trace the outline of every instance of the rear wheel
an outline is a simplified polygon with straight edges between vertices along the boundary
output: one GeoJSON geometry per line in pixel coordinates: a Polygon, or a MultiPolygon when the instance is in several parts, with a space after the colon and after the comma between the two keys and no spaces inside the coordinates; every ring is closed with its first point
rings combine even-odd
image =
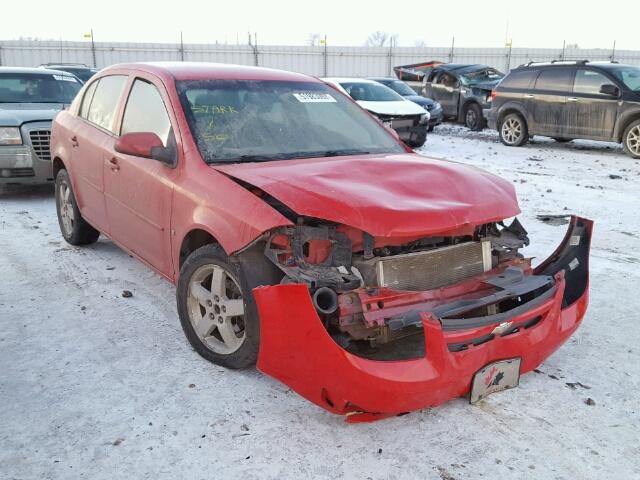
{"type": "Polygon", "coordinates": [[[55,184],[55,189],[56,209],[61,232],[65,240],[72,245],[79,246],[93,243],[98,240],[100,233],[84,220],[79,210],[68,173],[65,169],[61,169],[56,175],[55,184]]]}
{"type": "Polygon", "coordinates": [[[508,146],[522,146],[528,141],[529,137],[526,122],[520,114],[514,113],[505,116],[501,123],[500,122],[499,133],[500,139],[502,143],[508,146]]]}
{"type": "Polygon", "coordinates": [[[470,129],[474,131],[478,131],[484,129],[484,119],[482,114],[482,110],[479,104],[475,103],[471,103],[465,108],[464,117],[465,121],[465,125],[470,129]]]}
{"type": "Polygon", "coordinates": [[[640,158],[640,120],[636,120],[629,125],[625,131],[623,135],[623,146],[626,153],[634,158],[640,158]]]}

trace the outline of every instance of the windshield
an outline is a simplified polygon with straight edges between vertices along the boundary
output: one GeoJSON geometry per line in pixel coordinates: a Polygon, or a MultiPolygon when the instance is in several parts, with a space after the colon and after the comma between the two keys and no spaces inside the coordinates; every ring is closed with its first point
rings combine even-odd
{"type": "Polygon", "coordinates": [[[404,82],[399,80],[394,80],[385,84],[399,94],[403,96],[411,96],[416,95],[416,92],[408,85],[404,82]]]}
{"type": "Polygon", "coordinates": [[[463,85],[470,85],[482,83],[493,82],[501,80],[504,76],[504,74],[492,68],[489,68],[481,70],[465,73],[460,75],[460,80],[463,85]]]}
{"type": "Polygon", "coordinates": [[[631,66],[617,66],[613,67],[610,67],[610,71],[621,81],[625,84],[626,87],[633,91],[640,91],[640,68],[631,66]]]}
{"type": "Polygon", "coordinates": [[[340,84],[355,101],[374,101],[378,102],[393,101],[402,101],[404,99],[390,88],[378,83],[345,82],[340,84]]]}
{"type": "Polygon", "coordinates": [[[71,75],[59,74],[10,73],[2,73],[0,76],[0,103],[71,103],[81,86],[77,79],[71,75]]]}
{"type": "Polygon", "coordinates": [[[189,125],[203,159],[208,163],[280,160],[285,159],[375,153],[399,153],[404,151],[395,139],[373,118],[334,89],[322,83],[307,82],[213,80],[197,81],[177,81],[177,88],[189,125]]]}

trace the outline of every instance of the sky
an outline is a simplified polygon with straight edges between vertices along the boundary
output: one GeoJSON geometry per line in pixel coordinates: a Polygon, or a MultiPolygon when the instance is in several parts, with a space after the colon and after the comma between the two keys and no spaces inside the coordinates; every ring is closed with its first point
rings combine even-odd
{"type": "Polygon", "coordinates": [[[2,16],[12,22],[2,22],[0,41],[29,37],[56,40],[83,40],[83,34],[93,29],[95,41],[152,42],[178,42],[182,31],[185,43],[247,43],[248,32],[257,33],[258,44],[306,45],[311,34],[327,35],[328,45],[362,46],[372,32],[381,31],[397,35],[398,46],[414,46],[418,43],[433,47],[450,46],[454,36],[456,47],[504,47],[506,39],[512,39],[513,47],[561,48],[564,42],[586,48],[611,48],[615,39],[618,49],[640,50],[640,37],[637,33],[640,4],[639,0],[620,0],[609,4],[592,1],[535,0],[530,2],[501,0],[483,1],[457,0],[389,2],[353,0],[349,2],[330,0],[312,2],[271,0],[211,1],[182,0],[178,2],[109,0],[103,4],[95,0],[29,0],[28,9],[38,15],[27,15],[21,2],[3,1],[2,16]]]}

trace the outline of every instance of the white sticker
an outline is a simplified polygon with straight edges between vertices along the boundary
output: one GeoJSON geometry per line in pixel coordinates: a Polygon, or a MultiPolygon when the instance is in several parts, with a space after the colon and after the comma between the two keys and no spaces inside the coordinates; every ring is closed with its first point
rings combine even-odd
{"type": "Polygon", "coordinates": [[[77,81],[75,77],[64,75],[55,75],[56,74],[53,75],[54,79],[61,81],[67,81],[77,83],[77,81]]]}
{"type": "Polygon", "coordinates": [[[307,92],[300,93],[293,93],[293,95],[299,102],[304,103],[336,103],[336,100],[332,96],[327,93],[307,92]]]}

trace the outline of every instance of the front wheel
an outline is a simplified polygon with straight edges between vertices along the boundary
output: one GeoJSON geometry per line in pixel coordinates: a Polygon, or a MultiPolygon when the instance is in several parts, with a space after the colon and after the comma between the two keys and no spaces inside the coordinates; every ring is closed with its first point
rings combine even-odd
{"type": "Polygon", "coordinates": [[[634,158],[640,158],[640,120],[635,120],[637,121],[631,123],[625,130],[623,137],[623,148],[627,154],[634,158]]]}
{"type": "Polygon", "coordinates": [[[210,244],[199,248],[188,256],[181,268],[177,288],[177,309],[183,330],[192,347],[204,358],[211,362],[228,368],[239,369],[254,365],[257,359],[260,337],[260,327],[259,316],[252,292],[253,288],[262,285],[278,285],[282,278],[282,272],[265,257],[260,244],[243,252],[240,258],[229,259],[220,245],[210,244]]]}
{"type": "Polygon", "coordinates": [[[499,128],[499,135],[502,143],[508,146],[522,146],[528,141],[529,137],[526,122],[520,114],[513,113],[506,116],[501,122],[499,128]]]}
{"type": "Polygon", "coordinates": [[[55,184],[55,190],[56,208],[59,225],[62,235],[67,242],[75,246],[91,244],[98,240],[100,232],[87,223],[82,216],[78,207],[69,176],[65,169],[61,169],[56,175],[55,184]]]}
{"type": "Polygon", "coordinates": [[[466,107],[464,115],[465,123],[466,126],[473,131],[481,131],[484,127],[484,118],[482,114],[482,110],[479,104],[475,103],[472,103],[466,107]]]}

